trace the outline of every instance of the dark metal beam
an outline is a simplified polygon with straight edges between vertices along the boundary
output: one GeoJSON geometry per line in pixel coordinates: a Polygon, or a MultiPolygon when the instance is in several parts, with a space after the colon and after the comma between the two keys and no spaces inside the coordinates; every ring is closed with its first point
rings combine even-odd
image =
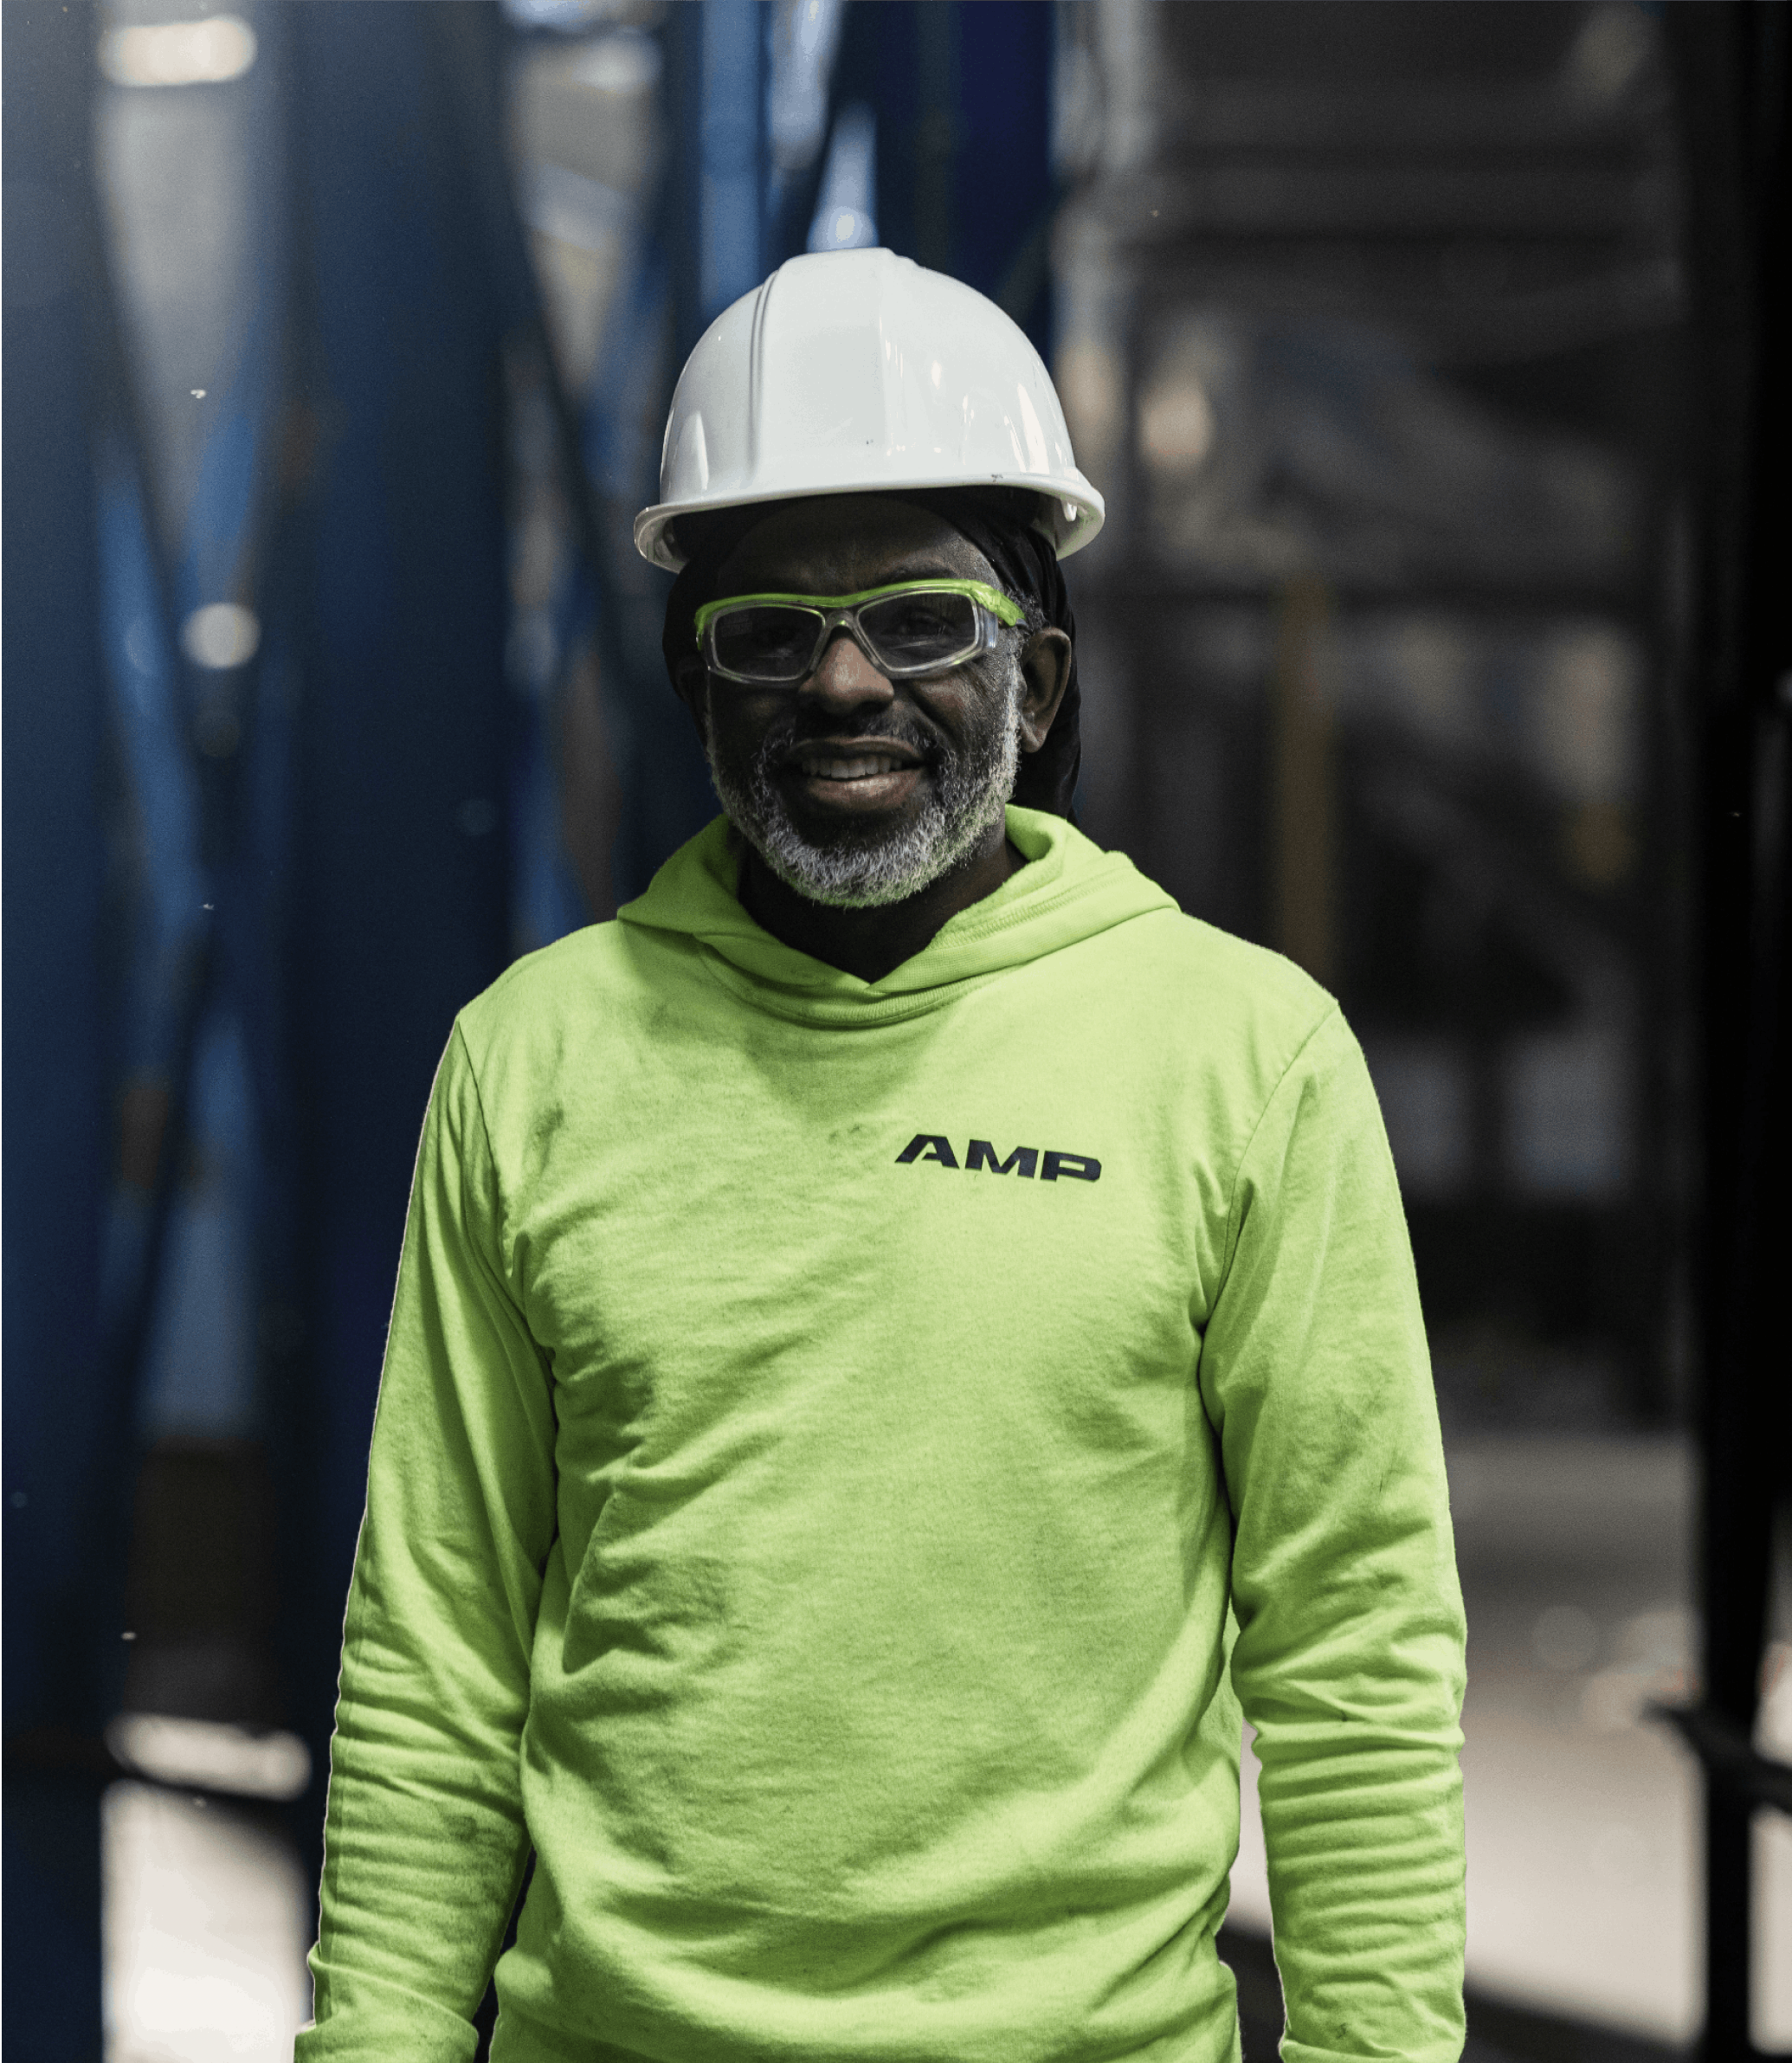
{"type": "Polygon", "coordinates": [[[111,1139],[105,960],[104,694],[98,627],[89,262],[97,229],[89,159],[95,11],[43,3],[4,9],[4,458],[10,513],[4,561],[4,1209],[6,1892],[4,2046],[14,2055],[97,2060],[100,2053],[100,1776],[81,1752],[105,1719],[109,1657],[118,1657],[118,1569],[96,1595],[88,1545],[104,1527],[97,1500],[110,1441],[100,1327],[101,1215],[111,1139]]]}
{"type": "Polygon", "coordinates": [[[322,0],[287,14],[294,96],[291,144],[300,250],[294,332],[308,473],[293,604],[298,621],[296,768],[286,1033],[298,1108],[290,1248],[270,1259],[284,1273],[300,1329],[278,1374],[276,1461],[285,1475],[284,1609],[291,1713],[313,1751],[316,1786],[302,1810],[314,1862],[344,1600],[364,1493],[365,1457],[418,1131],[434,1069],[457,1009],[500,972],[508,957],[506,539],[501,498],[501,310],[476,226],[480,202],[467,152],[500,153],[495,126],[470,143],[431,42],[442,9],[416,2],[373,8],[322,0]]]}
{"type": "Polygon", "coordinates": [[[1787,9],[1763,0],[1685,4],[1667,9],[1688,171],[1687,258],[1693,285],[1695,345],[1690,392],[1697,415],[1700,601],[1691,685],[1700,746],[1697,831],[1701,880],[1704,1072],[1700,1589],[1703,1707],[1681,1721],[1705,1774],[1707,2014],[1703,2053],[1715,2063],[1751,2056],[1752,1814],[1771,1794],[1752,1751],[1769,1593],[1774,1507],[1789,1490],[1789,1430],[1782,1274],[1791,1228],[1784,1172],[1792,1138],[1792,1094],[1786,1080],[1789,779],[1792,779],[1792,643],[1785,570],[1792,557],[1785,473],[1792,459],[1785,368],[1792,358],[1786,278],[1787,9]]]}

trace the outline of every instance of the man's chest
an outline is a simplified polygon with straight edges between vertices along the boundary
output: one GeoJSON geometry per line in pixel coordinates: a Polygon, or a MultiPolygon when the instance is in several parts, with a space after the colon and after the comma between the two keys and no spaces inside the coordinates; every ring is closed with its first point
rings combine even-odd
{"type": "Polygon", "coordinates": [[[943,1038],[861,1042],[839,1034],[777,1060],[737,1047],[706,1053],[702,1067],[640,1065],[623,1080],[564,1091],[551,1141],[509,1200],[517,1290],[532,1331],[551,1356],[564,1416],[590,1409],[614,1424],[701,1425],[750,1384],[763,1396],[805,1370],[880,1388],[1005,1389],[1029,1409],[1088,1409],[1093,1384],[1186,1383],[1192,1372],[1205,1296],[1201,1187],[1189,1165],[1190,1143],[1150,1084],[1103,1077],[1097,1055],[1064,1052],[1022,1067],[999,1045],[943,1038]]]}
{"type": "Polygon", "coordinates": [[[613,1589],[687,1625],[698,1598],[726,1593],[719,1623],[782,1624],[768,1600],[801,1594],[811,1612],[831,1570],[840,1574],[839,1639],[850,1647],[867,1597],[886,1626],[905,1596],[951,1594],[1001,1578],[1034,1614],[1043,1594],[1077,1620],[1111,1618],[1120,1608],[1089,1557],[1092,1531],[1130,1539],[1153,1577],[1140,1608],[1156,1620],[1179,1608],[1182,1543],[1204,1535],[1217,1484],[1196,1379],[1202,1299],[1198,1195],[1160,1113],[1120,1083],[1078,1079],[1068,1059],[1025,1075],[982,1043],[967,1054],[936,1039],[928,1048],[831,1055],[796,1081],[732,1049],[705,1069],[631,1081],[625,1124],[613,1096],[564,1116],[529,1196],[512,1200],[519,1297],[553,1370],[563,1533],[579,1611],[604,1615],[613,1589]]]}

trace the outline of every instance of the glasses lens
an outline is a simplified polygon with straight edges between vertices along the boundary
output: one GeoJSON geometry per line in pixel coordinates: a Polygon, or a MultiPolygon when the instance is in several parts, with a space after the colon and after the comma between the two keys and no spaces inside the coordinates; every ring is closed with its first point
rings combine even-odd
{"type": "Polygon", "coordinates": [[[723,612],[712,620],[713,656],[723,671],[752,680],[780,683],[801,679],[807,671],[815,649],[821,620],[818,612],[783,604],[756,604],[723,612]]]}
{"type": "Polygon", "coordinates": [[[982,639],[976,601],[963,594],[920,592],[894,594],[863,606],[858,617],[865,637],[880,658],[892,667],[916,672],[957,664],[977,650],[982,639]]]}

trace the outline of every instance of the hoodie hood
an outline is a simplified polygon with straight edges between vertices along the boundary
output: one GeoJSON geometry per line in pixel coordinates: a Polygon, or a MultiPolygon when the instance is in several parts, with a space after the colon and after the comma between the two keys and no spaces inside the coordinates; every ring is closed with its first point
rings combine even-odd
{"type": "Polygon", "coordinates": [[[620,920],[645,931],[688,937],[698,944],[717,980],[744,1000],[783,1016],[816,1023],[871,1025],[936,1008],[1003,973],[1153,912],[1176,910],[1176,903],[1121,854],[1105,852],[1060,816],[1010,806],[1006,816],[1008,836],[1028,863],[995,892],[951,919],[920,952],[870,984],[780,942],[750,917],[738,899],[738,844],[726,817],[719,816],[670,857],[642,895],[617,911],[620,920]]]}

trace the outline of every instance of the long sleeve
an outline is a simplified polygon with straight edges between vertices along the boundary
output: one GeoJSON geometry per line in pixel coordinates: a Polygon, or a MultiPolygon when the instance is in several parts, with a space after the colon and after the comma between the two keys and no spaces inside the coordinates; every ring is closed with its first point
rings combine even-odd
{"type": "Polygon", "coordinates": [[[531,1644],[555,1521],[554,1426],[549,1370],[506,1284],[500,1198],[471,1063],[457,1027],[438,1074],[421,1144],[371,1447],[367,1504],[350,1598],[332,1760],[319,1943],[313,1954],[316,2024],[299,2038],[297,2063],[464,2063],[475,2051],[472,2023],[519,1886],[528,1845],[520,1806],[519,1741],[528,1708],[531,1644]]]}
{"type": "Polygon", "coordinates": [[[1464,1632],[1434,1398],[1402,1204],[1378,1111],[1359,1048],[1334,1010],[1309,1037],[1272,1096],[1243,1157],[1228,1219],[1229,1258],[1202,1345],[1202,1387],[1220,1441],[1234,1518],[1234,1685],[1256,1734],[1276,1950],[1288,2012],[1284,2063],[1370,2058],[1449,2063],[1463,2046],[1464,1861],[1459,1763],[1464,1632]]]}

